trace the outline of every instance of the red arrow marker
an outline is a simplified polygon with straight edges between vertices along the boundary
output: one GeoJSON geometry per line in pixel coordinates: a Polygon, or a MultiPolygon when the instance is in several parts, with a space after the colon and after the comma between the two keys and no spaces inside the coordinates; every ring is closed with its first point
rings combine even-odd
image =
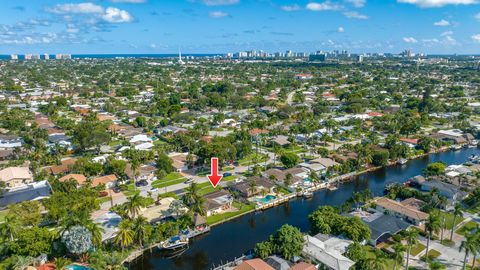
{"type": "Polygon", "coordinates": [[[212,157],[211,160],[211,175],[207,176],[211,183],[214,188],[215,188],[222,178],[223,177],[222,175],[218,175],[218,158],[214,157],[212,157]]]}

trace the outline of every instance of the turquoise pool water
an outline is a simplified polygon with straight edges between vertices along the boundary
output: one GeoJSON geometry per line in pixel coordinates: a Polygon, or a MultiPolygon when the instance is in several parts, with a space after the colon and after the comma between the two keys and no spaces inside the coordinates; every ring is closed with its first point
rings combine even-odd
{"type": "Polygon", "coordinates": [[[276,196],[272,195],[266,195],[266,196],[258,200],[263,203],[267,203],[271,201],[272,200],[276,199],[276,196]]]}
{"type": "Polygon", "coordinates": [[[91,270],[91,268],[85,266],[79,265],[71,265],[69,266],[65,269],[72,270],[91,270]]]}

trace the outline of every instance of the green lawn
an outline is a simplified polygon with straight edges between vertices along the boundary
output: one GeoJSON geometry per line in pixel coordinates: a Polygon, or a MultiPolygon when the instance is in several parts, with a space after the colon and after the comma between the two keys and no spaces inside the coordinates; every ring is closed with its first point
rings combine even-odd
{"type": "Polygon", "coordinates": [[[229,176],[223,177],[221,181],[226,182],[227,182],[231,181],[236,180],[236,176],[233,175],[229,176]]]}
{"type": "Polygon", "coordinates": [[[238,161],[239,165],[246,166],[260,163],[264,162],[268,160],[268,155],[264,154],[259,154],[258,156],[254,153],[255,154],[251,154],[244,158],[238,161]]]}
{"type": "Polygon", "coordinates": [[[212,225],[221,222],[222,220],[226,220],[243,214],[247,212],[252,211],[256,208],[254,204],[246,205],[239,202],[235,202],[234,201],[233,206],[241,210],[239,210],[235,212],[229,212],[221,214],[210,216],[206,218],[206,221],[208,225],[212,225]]]}
{"type": "Polygon", "coordinates": [[[178,200],[179,199],[181,198],[175,193],[173,192],[168,192],[166,193],[160,194],[157,196],[159,199],[164,198],[171,197],[178,200]]]}
{"type": "MultiPolygon", "coordinates": [[[[450,230],[453,226],[453,222],[454,216],[452,213],[444,212],[440,212],[440,220],[443,220],[444,215],[445,217],[445,222],[446,228],[450,230]]],[[[464,219],[463,217],[459,216],[458,216],[455,221],[455,225],[457,225],[463,221],[464,219]]]]}
{"type": "Polygon", "coordinates": [[[163,178],[159,180],[152,182],[152,187],[157,188],[161,188],[173,185],[182,183],[186,181],[187,179],[183,177],[180,173],[174,172],[169,174],[163,178]]]}
{"type": "MultiPolygon", "coordinates": [[[[437,258],[442,254],[438,251],[434,249],[430,249],[428,253],[429,253],[428,256],[430,260],[437,258]]],[[[425,255],[423,256],[422,257],[423,261],[425,259],[425,255]]]]}
{"type": "Polygon", "coordinates": [[[0,211],[0,223],[3,222],[4,222],[5,218],[6,217],[8,213],[8,209],[0,211]]]}
{"type": "Polygon", "coordinates": [[[199,190],[199,195],[202,196],[222,189],[222,187],[218,186],[215,188],[214,187],[210,185],[211,186],[208,186],[199,190]]]}
{"type": "Polygon", "coordinates": [[[456,233],[461,235],[465,235],[469,232],[471,231],[479,225],[474,221],[472,220],[465,224],[460,228],[456,231],[456,233]]]}
{"type": "Polygon", "coordinates": [[[303,147],[297,145],[295,146],[289,145],[288,147],[284,147],[282,150],[287,153],[293,153],[297,154],[299,153],[306,152],[306,150],[302,148],[303,147]]]}
{"type": "Polygon", "coordinates": [[[418,244],[413,245],[410,251],[410,253],[412,256],[416,256],[424,250],[425,250],[426,246],[420,243],[416,243],[418,244]]]}
{"type": "MultiPolygon", "coordinates": [[[[366,254],[366,258],[376,258],[375,252],[373,247],[367,246],[363,246],[365,250],[366,254]]],[[[389,258],[387,258],[385,264],[385,269],[393,269],[394,264],[394,260],[389,258]]],[[[397,269],[401,268],[397,266],[397,269]]]]}

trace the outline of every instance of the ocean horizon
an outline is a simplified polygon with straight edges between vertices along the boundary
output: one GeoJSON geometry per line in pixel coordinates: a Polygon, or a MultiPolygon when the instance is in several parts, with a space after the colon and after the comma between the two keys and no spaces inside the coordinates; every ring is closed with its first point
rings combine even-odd
{"type": "MultiPolygon", "coordinates": [[[[150,58],[154,59],[155,58],[177,58],[179,54],[71,54],[72,59],[90,59],[88,58],[97,59],[104,59],[125,58],[150,58]]],[[[212,54],[208,54],[182,53],[182,57],[207,57],[222,56],[226,54],[220,53],[212,54]]],[[[11,58],[11,54],[1,54],[0,59],[5,60],[5,59],[10,60],[11,58]]],[[[25,54],[16,54],[20,59],[20,60],[25,58],[25,54]]],[[[55,54],[48,54],[50,59],[55,59],[55,54]]],[[[33,54],[35,55],[39,55],[43,60],[44,54],[33,54]]]]}

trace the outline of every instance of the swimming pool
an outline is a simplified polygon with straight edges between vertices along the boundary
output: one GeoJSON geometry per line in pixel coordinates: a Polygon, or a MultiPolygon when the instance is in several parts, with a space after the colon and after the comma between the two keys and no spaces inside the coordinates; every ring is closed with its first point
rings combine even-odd
{"type": "Polygon", "coordinates": [[[272,200],[276,199],[277,197],[273,195],[267,195],[264,197],[257,200],[263,203],[268,203],[272,200]]]}
{"type": "Polygon", "coordinates": [[[72,270],[91,270],[91,268],[81,265],[74,264],[69,266],[65,269],[72,270]]]}

